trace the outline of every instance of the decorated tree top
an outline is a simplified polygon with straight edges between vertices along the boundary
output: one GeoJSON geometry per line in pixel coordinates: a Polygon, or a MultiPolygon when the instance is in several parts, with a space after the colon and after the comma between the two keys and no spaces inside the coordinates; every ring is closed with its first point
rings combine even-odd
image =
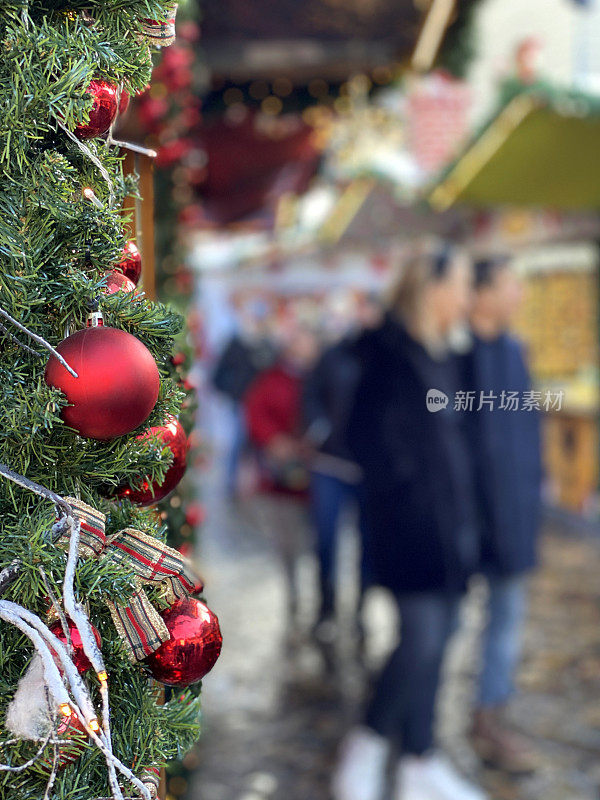
{"type": "Polygon", "coordinates": [[[0,562],[0,798],[84,800],[155,796],[158,771],[165,761],[181,756],[198,735],[198,681],[219,656],[220,635],[215,617],[198,598],[203,585],[187,561],[163,543],[166,534],[154,509],[129,502],[119,487],[161,486],[174,455],[159,433],[178,414],[183,396],[166,368],[182,319],[168,308],[145,299],[143,289],[124,291],[113,284],[127,239],[122,204],[125,196],[137,192],[135,178],[123,176],[121,150],[113,143],[112,126],[126,96],[145,87],[151,78],[151,47],[171,42],[174,3],[152,0],[4,1],[0,23],[0,172],[0,562]],[[149,675],[178,688],[163,705],[162,688],[149,675]]]}

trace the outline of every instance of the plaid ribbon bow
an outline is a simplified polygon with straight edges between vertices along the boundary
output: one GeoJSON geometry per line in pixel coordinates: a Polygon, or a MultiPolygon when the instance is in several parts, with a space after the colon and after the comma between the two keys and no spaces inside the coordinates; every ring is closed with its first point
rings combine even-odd
{"type": "Polygon", "coordinates": [[[105,515],[79,500],[66,498],[80,522],[80,535],[79,552],[81,556],[108,559],[132,569],[136,576],[137,590],[125,605],[106,601],[114,623],[124,643],[132,661],[141,661],[161,646],[170,636],[163,620],[149,601],[143,589],[143,584],[164,585],[169,602],[201,592],[204,584],[194,571],[190,562],[177,551],[154,538],[136,529],[127,528],[109,537],[105,534],[105,515]]]}

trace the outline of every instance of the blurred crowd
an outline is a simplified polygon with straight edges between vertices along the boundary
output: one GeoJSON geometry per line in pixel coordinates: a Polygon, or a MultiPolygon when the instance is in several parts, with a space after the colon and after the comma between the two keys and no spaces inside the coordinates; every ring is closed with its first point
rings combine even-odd
{"type": "Polygon", "coordinates": [[[289,637],[306,636],[323,649],[337,638],[337,613],[340,586],[352,580],[358,588],[355,621],[358,646],[364,641],[362,605],[370,587],[385,587],[395,599],[400,616],[398,645],[373,683],[359,723],[341,743],[331,788],[334,800],[380,800],[391,777],[394,800],[484,800],[486,792],[462,774],[436,745],[434,729],[435,704],[445,652],[459,624],[458,608],[473,575],[483,576],[488,585],[487,620],[481,642],[481,668],[470,726],[471,746],[484,763],[515,775],[536,770],[536,749],[509,725],[504,711],[514,692],[514,676],[520,659],[520,636],[526,612],[528,576],[535,566],[542,477],[538,404],[526,401],[533,394],[523,346],[510,330],[521,300],[521,286],[508,257],[477,260],[450,243],[420,245],[400,266],[397,281],[385,297],[355,291],[350,314],[329,316],[319,325],[301,315],[275,327],[264,299],[250,299],[238,309],[238,327],[218,357],[212,375],[213,386],[231,403],[234,422],[226,470],[226,489],[233,502],[243,504],[280,558],[286,580],[289,637]],[[355,514],[361,547],[355,575],[339,575],[336,568],[341,522],[350,508],[355,514]],[[304,630],[299,612],[306,584],[299,579],[299,563],[307,552],[315,557],[320,595],[310,630],[304,630]]]}

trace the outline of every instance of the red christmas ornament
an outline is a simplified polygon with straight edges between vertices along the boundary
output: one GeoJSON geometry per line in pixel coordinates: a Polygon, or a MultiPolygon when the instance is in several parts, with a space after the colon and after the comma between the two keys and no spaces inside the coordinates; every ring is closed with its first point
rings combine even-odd
{"type": "MultiPolygon", "coordinates": [[[[88,734],[85,725],[74,711],[69,717],[59,719],[56,730],[57,738],[62,738],[66,740],[64,744],[59,744],[58,749],[58,760],[57,767],[58,771],[77,761],[84,751],[88,741],[88,734]]],[[[53,759],[45,757],[38,762],[40,768],[44,774],[51,774],[53,767],[53,759]]]]}
{"type": "Polygon", "coordinates": [[[63,391],[70,405],[62,409],[62,419],[82,436],[102,440],[110,440],[131,432],[147,419],[158,398],[160,380],[156,363],[145,345],[129,333],[118,329],[100,326],[87,328],[77,332],[61,342],[57,350],[78,375],[76,379],[52,356],[46,368],[45,379],[47,384],[63,391]]]}
{"type": "Polygon", "coordinates": [[[135,490],[128,486],[120,488],[117,492],[118,497],[126,497],[134,503],[144,506],[153,505],[168,496],[176,487],[184,475],[187,466],[186,461],[188,442],[185,431],[179,421],[174,417],[169,415],[164,425],[151,428],[141,436],[158,435],[164,446],[169,447],[173,454],[173,460],[167,471],[162,483],[155,482],[151,484],[147,481],[143,482],[141,489],[135,490]]]}
{"type": "Polygon", "coordinates": [[[115,85],[103,80],[92,80],[86,90],[94,99],[93,105],[89,115],[89,123],[76,126],[74,134],[81,139],[89,139],[105,134],[108,130],[116,117],[118,109],[117,93],[119,89],[115,85]]]}
{"type": "MultiPolygon", "coordinates": [[[[81,636],[76,626],[72,620],[67,619],[71,644],[71,658],[79,673],[82,674],[91,668],[91,664],[84,652],[81,636]]],[[[67,647],[67,640],[60,621],[58,621],[49,626],[50,631],[67,647]]],[[[92,626],[94,636],[99,647],[101,647],[101,638],[99,633],[96,628],[92,626]]]]}
{"type": "Polygon", "coordinates": [[[120,260],[117,265],[117,269],[119,270],[136,285],[141,275],[142,267],[142,261],[140,252],[136,245],[133,241],[129,241],[125,246],[120,260]]]}
{"type": "Polygon", "coordinates": [[[105,295],[112,295],[118,291],[129,292],[133,292],[136,287],[134,282],[121,272],[113,269],[106,277],[106,284],[103,291],[105,295]]]}
{"type": "Polygon", "coordinates": [[[212,669],[220,654],[222,645],[222,638],[217,617],[205,604],[192,598],[178,600],[173,606],[160,613],[171,636],[170,640],[161,645],[159,649],[144,660],[153,678],[169,686],[184,687],[199,681],[212,669]]]}
{"type": "Polygon", "coordinates": [[[195,527],[203,523],[205,518],[205,510],[203,505],[196,502],[188,504],[185,514],[185,520],[189,526],[195,527]]]}

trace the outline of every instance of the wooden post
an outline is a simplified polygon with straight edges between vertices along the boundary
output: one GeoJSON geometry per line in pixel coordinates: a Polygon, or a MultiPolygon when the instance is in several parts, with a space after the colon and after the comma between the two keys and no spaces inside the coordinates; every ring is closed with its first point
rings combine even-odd
{"type": "Polygon", "coordinates": [[[154,241],[154,202],[153,159],[147,156],[127,151],[123,164],[124,175],[135,173],[139,174],[139,191],[142,198],[126,197],[122,208],[127,215],[131,214],[131,218],[128,224],[131,238],[135,239],[142,257],[142,275],[143,287],[147,298],[152,300],[156,298],[155,256],[154,241]]]}
{"type": "MultiPolygon", "coordinates": [[[[156,299],[155,252],[153,161],[150,157],[127,150],[123,163],[123,171],[125,175],[136,173],[139,177],[139,190],[140,198],[130,197],[125,198],[123,205],[123,213],[130,217],[127,224],[130,238],[135,239],[142,257],[142,274],[141,278],[146,297],[151,300],[156,299]]],[[[158,793],[159,800],[166,800],[167,789],[166,774],[164,768],[161,772],[161,778],[158,793]]],[[[161,698],[161,703],[164,702],[164,689],[161,698]]]]}

